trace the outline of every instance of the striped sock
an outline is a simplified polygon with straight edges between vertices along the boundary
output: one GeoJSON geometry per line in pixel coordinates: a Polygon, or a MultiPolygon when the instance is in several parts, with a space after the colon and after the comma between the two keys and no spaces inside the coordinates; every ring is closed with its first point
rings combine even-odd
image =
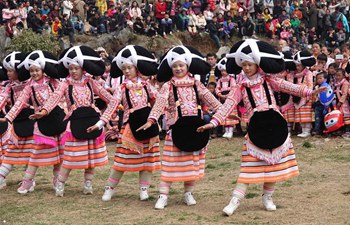
{"type": "Polygon", "coordinates": [[[58,165],[54,165],[53,169],[53,173],[54,177],[57,177],[59,173],[60,169],[60,164],[56,164],[58,165]]]}
{"type": "Polygon", "coordinates": [[[151,180],[152,172],[148,171],[140,171],[139,176],[139,182],[140,188],[144,187],[149,188],[151,182],[150,182],[151,180]]]}
{"type": "Polygon", "coordinates": [[[32,180],[34,177],[38,168],[39,167],[32,166],[28,166],[25,173],[24,178],[26,180],[32,180]]]}
{"type": "Polygon", "coordinates": [[[240,183],[238,184],[237,185],[233,192],[233,196],[239,198],[237,199],[243,200],[246,194],[246,191],[248,186],[249,185],[240,183]]]}
{"type": "Polygon", "coordinates": [[[117,170],[112,169],[109,177],[107,181],[107,186],[113,187],[113,188],[117,186],[119,184],[120,180],[122,177],[124,173],[125,172],[119,171],[115,171],[117,170]]]}
{"type": "Polygon", "coordinates": [[[275,187],[275,183],[264,183],[263,188],[263,194],[267,194],[272,195],[275,190],[274,185],[275,187]]]}
{"type": "Polygon", "coordinates": [[[91,180],[93,179],[94,173],[94,168],[88,168],[90,169],[85,169],[84,176],[85,181],[88,180],[92,181],[91,180]]]}
{"type": "Polygon", "coordinates": [[[69,176],[69,172],[70,174],[71,169],[61,168],[58,175],[58,180],[63,183],[65,183],[69,176]]]}
{"type": "Polygon", "coordinates": [[[9,173],[11,172],[13,165],[11,164],[7,164],[3,163],[2,165],[1,163],[0,170],[0,177],[6,178],[9,173]]]}
{"type": "Polygon", "coordinates": [[[288,128],[288,132],[291,132],[292,131],[293,123],[289,123],[287,124],[288,128]]]}
{"type": "Polygon", "coordinates": [[[195,181],[186,181],[188,182],[184,182],[184,191],[187,192],[193,192],[195,187],[195,181]]]}
{"type": "Polygon", "coordinates": [[[159,190],[160,194],[162,194],[168,196],[170,191],[171,184],[172,183],[168,182],[161,181],[160,184],[159,190]]]}

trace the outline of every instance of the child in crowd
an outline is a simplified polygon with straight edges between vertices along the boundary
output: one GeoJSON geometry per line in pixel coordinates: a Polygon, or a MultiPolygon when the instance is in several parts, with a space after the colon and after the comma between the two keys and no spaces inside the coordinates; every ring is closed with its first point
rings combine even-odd
{"type": "Polygon", "coordinates": [[[194,79],[192,74],[199,74],[203,76],[209,73],[210,69],[210,65],[206,63],[200,53],[195,49],[183,46],[176,46],[169,50],[164,57],[159,67],[157,79],[164,83],[157,97],[156,102],[151,112],[147,123],[138,129],[147,129],[156,122],[166,107],[168,115],[166,121],[170,129],[167,134],[163,151],[161,174],[160,193],[159,198],[155,206],[156,209],[163,209],[167,205],[170,188],[173,182],[184,182],[184,202],[188,205],[195,205],[196,201],[192,195],[195,185],[195,181],[202,179],[204,177],[205,159],[209,137],[209,132],[202,134],[197,133],[195,129],[204,124],[202,117],[201,102],[215,111],[221,104],[200,81],[194,79]]]}
{"type": "Polygon", "coordinates": [[[276,77],[272,74],[280,72],[284,69],[284,63],[282,57],[273,47],[264,42],[251,39],[246,40],[236,43],[231,49],[230,53],[225,56],[228,58],[227,67],[228,73],[238,73],[242,70],[242,82],[232,88],[227,99],[214,116],[210,123],[198,128],[198,132],[215,127],[223,122],[230,114],[242,99],[247,108],[250,121],[246,138],[242,153],[242,159],[240,172],[235,190],[233,192],[233,197],[228,205],[224,208],[223,212],[228,216],[234,213],[244,198],[248,185],[255,183],[264,183],[262,201],[266,210],[271,211],[277,210],[272,198],[276,182],[283,181],[299,175],[299,172],[292,143],[288,134],[288,130],[286,122],[281,115],[276,104],[272,91],[281,91],[300,96],[310,96],[324,90],[324,87],[314,91],[301,85],[297,85],[276,77]]]}
{"type": "Polygon", "coordinates": [[[344,137],[350,137],[350,114],[349,101],[349,97],[348,93],[350,88],[349,83],[346,79],[344,70],[340,68],[339,67],[336,71],[335,76],[335,88],[334,90],[336,99],[336,103],[337,107],[343,114],[343,119],[345,127],[345,132],[344,137]]]}
{"type": "MultiPolygon", "coordinates": [[[[301,52],[300,51],[294,55],[294,62],[296,65],[296,72],[294,76],[293,83],[304,86],[305,88],[312,89],[313,87],[313,74],[308,68],[316,63],[316,59],[309,52],[305,51],[301,52]]],[[[297,136],[304,138],[311,136],[312,120],[312,99],[308,96],[303,97],[293,96],[293,100],[295,109],[295,114],[294,118],[296,123],[300,123],[302,129],[302,133],[297,136]]]]}
{"type": "MultiPolygon", "coordinates": [[[[215,75],[216,77],[220,77],[217,83],[217,86],[215,91],[221,102],[222,103],[224,103],[230,90],[232,89],[232,86],[236,85],[236,82],[233,76],[229,75],[226,70],[226,62],[227,60],[228,59],[224,58],[219,61],[217,65],[216,64],[215,75]]],[[[234,126],[239,123],[239,121],[230,117],[225,120],[226,121],[222,124],[225,130],[225,131],[222,137],[226,138],[231,139],[233,135],[234,126]]],[[[237,117],[238,112],[237,113],[237,109],[233,111],[232,115],[233,117],[237,117]]]]}
{"type": "MultiPolygon", "coordinates": [[[[316,96],[313,104],[313,108],[315,113],[315,123],[314,128],[312,134],[318,136],[323,134],[324,126],[324,120],[325,112],[326,107],[320,103],[318,96],[316,96]]],[[[316,81],[315,90],[319,88],[323,83],[327,82],[327,73],[325,72],[321,72],[316,75],[316,81]]]]}

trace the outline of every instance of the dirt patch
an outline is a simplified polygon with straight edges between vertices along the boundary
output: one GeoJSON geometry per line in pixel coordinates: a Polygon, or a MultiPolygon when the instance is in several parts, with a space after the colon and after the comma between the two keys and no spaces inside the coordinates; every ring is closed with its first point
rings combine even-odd
{"type": "Polygon", "coordinates": [[[56,198],[52,189],[51,178],[52,172],[50,168],[40,168],[36,178],[37,184],[36,191],[26,196],[21,196],[15,192],[24,173],[24,168],[18,166],[8,177],[8,187],[0,192],[0,224],[93,224],[349,224],[350,194],[350,143],[342,139],[325,140],[311,138],[306,140],[312,144],[309,148],[303,147],[305,140],[294,137],[294,143],[301,175],[285,182],[278,183],[274,198],[278,208],[276,212],[268,212],[263,209],[261,201],[261,185],[253,185],[249,186],[247,197],[233,216],[229,217],[222,216],[222,210],[229,201],[239,170],[242,138],[234,138],[229,141],[222,139],[215,139],[211,141],[207,157],[205,178],[197,184],[194,194],[198,204],[192,207],[184,206],[183,201],[183,186],[179,183],[175,183],[172,188],[168,207],[162,211],[157,211],[153,209],[158,194],[159,172],[155,172],[150,192],[151,199],[145,203],[138,200],[138,173],[126,173],[121,183],[118,187],[118,193],[111,201],[106,203],[101,201],[104,186],[109,173],[115,147],[113,143],[108,144],[110,160],[110,165],[99,168],[95,171],[94,186],[94,195],[86,196],[82,194],[83,171],[72,171],[66,186],[64,198],[56,198]]]}

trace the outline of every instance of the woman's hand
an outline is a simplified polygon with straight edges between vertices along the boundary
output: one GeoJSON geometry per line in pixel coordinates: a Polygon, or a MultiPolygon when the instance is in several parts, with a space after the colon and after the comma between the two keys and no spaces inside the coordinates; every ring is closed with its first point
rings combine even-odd
{"type": "Polygon", "coordinates": [[[321,87],[315,90],[314,89],[312,93],[313,97],[316,97],[319,93],[324,92],[325,92],[329,89],[325,86],[323,87],[321,87]]]}
{"type": "Polygon", "coordinates": [[[87,129],[87,133],[90,133],[94,131],[99,129],[98,125],[96,124],[88,128],[87,129]]]}
{"type": "Polygon", "coordinates": [[[202,126],[197,128],[197,132],[204,132],[206,130],[213,129],[214,127],[215,126],[211,123],[207,123],[209,124],[206,124],[202,126]]]}
{"type": "Polygon", "coordinates": [[[146,130],[152,126],[152,122],[149,121],[147,122],[142,126],[135,131],[146,130]]]}
{"type": "Polygon", "coordinates": [[[47,115],[49,113],[45,110],[40,110],[42,111],[33,114],[29,116],[29,119],[33,120],[37,119],[41,119],[42,117],[47,115]]]}
{"type": "Polygon", "coordinates": [[[7,120],[6,118],[0,118],[0,123],[4,123],[8,121],[7,120]]]}

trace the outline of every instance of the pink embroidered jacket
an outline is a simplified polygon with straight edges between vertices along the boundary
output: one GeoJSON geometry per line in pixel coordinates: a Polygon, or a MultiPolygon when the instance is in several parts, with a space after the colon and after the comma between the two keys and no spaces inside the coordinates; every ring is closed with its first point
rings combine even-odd
{"type": "MultiPolygon", "coordinates": [[[[4,89],[0,94],[0,109],[2,110],[6,104],[7,106],[8,102],[12,107],[14,105],[17,100],[20,96],[22,92],[22,91],[26,85],[27,81],[23,82],[15,81],[10,81],[4,88],[4,89]]],[[[27,103],[25,107],[29,107],[30,105],[28,104],[27,103]]]]}
{"type": "Polygon", "coordinates": [[[198,107],[195,92],[193,88],[192,88],[195,83],[198,91],[199,99],[207,106],[211,108],[215,111],[222,105],[201,82],[194,79],[194,78],[187,76],[186,78],[179,80],[174,77],[171,81],[164,83],[157,96],[156,101],[149,116],[149,120],[157,121],[164,111],[165,107],[167,115],[166,120],[167,126],[169,127],[174,124],[178,120],[177,106],[174,98],[174,94],[173,89],[171,84],[173,84],[177,87],[177,91],[180,104],[180,108],[183,116],[193,116],[198,115],[198,107]]]}
{"type": "Polygon", "coordinates": [[[337,100],[342,104],[341,109],[343,113],[344,117],[348,118],[349,116],[350,118],[350,109],[348,99],[348,91],[350,87],[350,85],[348,81],[344,78],[339,82],[335,82],[334,87],[335,85],[335,89],[334,91],[336,95],[337,100]]]}
{"type": "MultiPolygon", "coordinates": [[[[61,82],[59,86],[46,102],[42,108],[46,110],[49,114],[59,103],[61,98],[64,96],[68,106],[68,113],[66,117],[68,118],[71,114],[73,110],[79,107],[93,107],[98,112],[99,112],[98,108],[91,102],[91,92],[87,84],[88,82],[92,89],[93,93],[97,95],[108,104],[114,104],[115,99],[110,95],[108,91],[103,88],[97,81],[92,79],[90,76],[84,75],[80,81],[76,81],[69,77],[67,79],[65,82],[61,82]],[[72,85],[73,89],[72,90],[72,96],[74,101],[74,105],[72,105],[69,95],[69,85],[72,85]]],[[[113,112],[106,110],[104,114],[100,119],[107,123],[110,119],[113,112]]]]}
{"type": "Polygon", "coordinates": [[[150,103],[154,103],[156,96],[156,90],[147,82],[143,81],[139,78],[136,83],[134,83],[127,79],[123,81],[121,85],[117,87],[116,91],[114,93],[113,97],[116,101],[108,106],[107,111],[115,112],[120,103],[124,106],[123,124],[127,122],[129,118],[130,112],[143,108],[150,105],[150,103]],[[130,110],[126,97],[126,89],[130,90],[129,91],[130,102],[131,102],[133,108],[130,110]],[[147,94],[144,87],[147,89],[151,102],[148,102],[147,94]]]}
{"type": "Polygon", "coordinates": [[[232,87],[232,86],[236,85],[236,81],[234,77],[230,75],[229,75],[225,77],[222,77],[218,80],[217,85],[215,89],[215,92],[218,96],[218,94],[223,92],[226,91],[230,91],[232,87]]]}
{"type": "Polygon", "coordinates": [[[39,83],[35,81],[30,79],[22,90],[21,94],[17,99],[15,103],[5,117],[8,121],[13,122],[13,121],[21,111],[24,108],[28,107],[29,102],[30,98],[34,108],[35,112],[37,112],[41,110],[41,108],[50,96],[52,92],[53,92],[49,86],[49,82],[51,84],[53,89],[55,89],[58,87],[59,83],[60,82],[55,79],[51,79],[47,77],[45,77],[40,81],[43,81],[39,83]],[[33,92],[32,88],[33,88],[35,93],[36,99],[38,101],[39,105],[37,103],[34,98],[33,92]]]}
{"type": "Polygon", "coordinates": [[[243,99],[244,104],[248,114],[248,119],[253,115],[254,111],[250,103],[245,87],[250,87],[256,106],[256,111],[263,111],[268,110],[270,107],[279,112],[279,110],[274,97],[273,91],[280,91],[284,92],[298,96],[305,97],[312,95],[312,89],[308,89],[306,86],[296,85],[292,83],[279,78],[266,75],[262,73],[258,73],[256,79],[250,80],[244,75],[242,79],[242,82],[234,87],[229,94],[226,101],[219,109],[215,114],[211,122],[216,125],[218,125],[224,122],[225,118],[227,118],[234,109],[239,102],[243,99]],[[272,101],[272,105],[269,107],[268,102],[264,89],[263,84],[265,79],[269,88],[269,93],[271,97],[272,101]]]}

